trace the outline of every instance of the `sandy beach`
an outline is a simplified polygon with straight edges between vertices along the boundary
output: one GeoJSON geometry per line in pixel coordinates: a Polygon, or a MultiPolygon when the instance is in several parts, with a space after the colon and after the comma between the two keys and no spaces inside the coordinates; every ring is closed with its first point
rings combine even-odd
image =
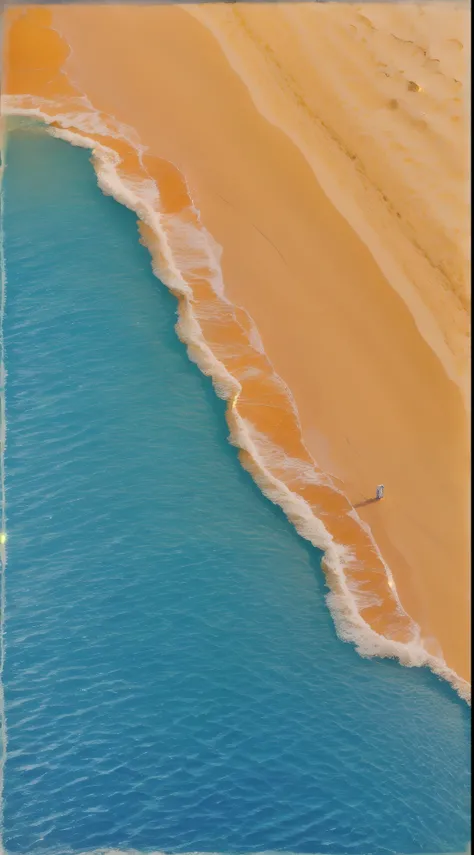
{"type": "MultiPolygon", "coordinates": [[[[279,501],[275,478],[306,503],[336,543],[348,549],[343,581],[330,562],[326,570],[341,615],[347,583],[366,625],[391,640],[417,644],[470,682],[469,641],[469,290],[468,113],[467,79],[469,11],[453,4],[236,4],[150,7],[57,7],[7,12],[3,91],[19,109],[39,109],[59,125],[114,149],[122,158],[119,173],[145,197],[152,199],[151,178],[161,193],[154,199],[175,265],[192,291],[192,304],[209,348],[241,386],[227,414],[234,440],[245,425],[261,457],[241,445],[242,460],[270,496],[279,501]],[[378,483],[386,485],[384,501],[372,502],[378,483]],[[412,620],[420,627],[421,639],[415,638],[412,620]]],[[[149,224],[141,230],[159,269],[172,265],[149,224]]],[[[284,509],[304,535],[304,514],[287,497],[284,509]]],[[[183,313],[180,334],[190,342],[183,313]]],[[[338,628],[353,620],[347,613],[338,628]]]]}

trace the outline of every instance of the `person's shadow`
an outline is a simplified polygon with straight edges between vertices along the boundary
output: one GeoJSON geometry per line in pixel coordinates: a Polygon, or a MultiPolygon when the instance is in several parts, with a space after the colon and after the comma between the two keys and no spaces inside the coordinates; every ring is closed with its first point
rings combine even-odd
{"type": "Polygon", "coordinates": [[[374,498],[367,499],[363,501],[353,505],[354,508],[358,508],[366,506],[379,501],[380,500],[376,497],[372,497],[374,498]]]}

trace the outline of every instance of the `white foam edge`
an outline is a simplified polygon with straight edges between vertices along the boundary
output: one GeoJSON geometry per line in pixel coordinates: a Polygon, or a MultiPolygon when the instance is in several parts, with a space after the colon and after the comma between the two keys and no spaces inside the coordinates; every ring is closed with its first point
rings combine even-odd
{"type": "MultiPolygon", "coordinates": [[[[415,637],[409,642],[394,641],[376,632],[364,620],[357,607],[355,592],[350,589],[344,570],[351,562],[350,549],[337,543],[304,499],[290,490],[287,485],[272,474],[266,465],[260,450],[252,439],[252,426],[233,409],[235,428],[230,437],[231,443],[249,455],[257,468],[250,473],[265,496],[280,507],[302,537],[324,553],[322,561],[329,583],[329,591],[326,598],[338,635],[342,640],[353,644],[360,655],[367,658],[397,658],[405,667],[427,667],[439,677],[450,683],[462,699],[471,704],[471,686],[463,679],[441,659],[430,654],[421,644],[419,627],[411,620],[415,637]]],[[[105,195],[110,195],[137,215],[139,219],[149,226],[157,237],[166,268],[159,269],[152,257],[153,272],[179,299],[177,330],[179,338],[187,347],[189,358],[197,364],[203,374],[210,377],[217,395],[227,402],[236,401],[241,391],[240,384],[217,358],[207,344],[192,306],[193,293],[176,266],[162,222],[162,216],[153,209],[148,202],[126,186],[116,170],[122,159],[116,152],[91,138],[57,126],[51,127],[52,123],[61,120],[59,116],[51,117],[37,108],[16,106],[4,96],[2,100],[2,114],[8,116],[22,116],[37,119],[45,124],[52,135],[75,146],[90,149],[99,187],[105,195]]],[[[369,530],[353,508],[349,513],[371,537],[372,544],[386,570],[390,586],[401,613],[406,614],[399,600],[392,574],[382,557],[369,530]]]]}

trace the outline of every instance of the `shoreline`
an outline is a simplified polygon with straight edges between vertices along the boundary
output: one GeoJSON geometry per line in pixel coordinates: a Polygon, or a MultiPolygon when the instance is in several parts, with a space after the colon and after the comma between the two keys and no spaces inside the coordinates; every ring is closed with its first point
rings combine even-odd
{"type": "MultiPolygon", "coordinates": [[[[427,652],[418,641],[409,641],[416,633],[413,623],[401,613],[391,574],[364,526],[366,521],[354,515],[353,505],[324,473],[325,466],[317,467],[305,443],[305,417],[303,412],[301,438],[291,396],[295,395],[301,417],[300,397],[291,382],[291,395],[277,375],[285,374],[268,362],[248,315],[249,303],[245,300],[245,311],[237,309],[222,293],[224,276],[226,294],[234,297],[233,288],[229,288],[225,252],[222,262],[222,274],[218,249],[212,243],[213,229],[205,229],[180,172],[166,160],[136,149],[120,140],[122,128],[111,142],[122,162],[114,177],[112,164],[103,158],[105,137],[111,132],[107,125],[101,134],[89,135],[89,147],[95,147],[95,166],[101,188],[136,211],[141,220],[151,222],[154,234],[142,226],[142,236],[150,249],[157,273],[171,289],[180,292],[180,334],[203,371],[212,375],[218,394],[234,402],[228,412],[229,427],[243,462],[267,496],[280,505],[301,534],[326,552],[326,569],[332,590],[328,600],[339,634],[355,643],[363,655],[396,655],[405,664],[426,664],[446,677],[448,673],[438,657],[427,652]],[[205,240],[200,249],[200,262],[190,263],[189,246],[182,239],[186,227],[205,240]],[[163,259],[163,242],[156,244],[156,235],[165,220],[168,240],[174,247],[171,257],[163,259]],[[128,194],[145,175],[149,183],[141,188],[141,196],[126,200],[123,188],[128,183],[128,194]],[[152,197],[151,178],[161,193],[159,217],[149,201],[152,197]],[[279,412],[280,424],[276,433],[274,419],[268,419],[268,403],[279,412]],[[394,638],[387,640],[373,626],[393,634],[394,638]],[[112,187],[109,179],[119,177],[123,187],[112,187]],[[211,348],[198,339],[202,331],[211,348]],[[176,260],[181,261],[181,269],[172,270],[176,260]],[[185,262],[188,266],[187,275],[182,275],[185,262]],[[356,615],[350,600],[358,604],[356,615]],[[187,287],[179,286],[176,274],[187,287]],[[346,564],[341,576],[341,561],[346,564]]],[[[74,128],[71,116],[65,121],[73,125],[70,131],[55,128],[57,136],[75,133],[75,144],[84,144],[85,128],[74,128]]],[[[61,80],[60,100],[76,97],[61,80]]],[[[270,331],[266,328],[263,332],[266,355],[269,351],[270,331]]],[[[458,690],[465,698],[468,694],[467,685],[459,683],[458,690]]],[[[262,334],[259,312],[250,311],[262,334]]],[[[48,122],[54,121],[54,111],[43,116],[48,122]]]]}

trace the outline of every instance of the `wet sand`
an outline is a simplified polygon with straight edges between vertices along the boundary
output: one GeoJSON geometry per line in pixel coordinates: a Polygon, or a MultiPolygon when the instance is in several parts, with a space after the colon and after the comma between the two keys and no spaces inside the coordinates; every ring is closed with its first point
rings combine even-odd
{"type": "MultiPolygon", "coordinates": [[[[145,165],[162,190],[161,209],[171,215],[192,211],[183,175],[203,224],[223,250],[221,262],[226,296],[254,319],[270,362],[245,350],[246,315],[219,307],[201,320],[206,339],[244,388],[237,405],[238,413],[297,461],[331,475],[348,500],[327,486],[308,482],[279,459],[274,471],[308,502],[336,540],[350,547],[357,558],[352,579],[372,597],[362,615],[376,631],[405,641],[410,622],[399,615],[380,563],[364,533],[347,515],[351,503],[368,526],[391,571],[404,610],[418,623],[429,652],[441,653],[457,674],[469,680],[468,472],[468,301],[467,96],[464,90],[468,12],[445,3],[428,7],[336,4],[230,6],[54,8],[52,22],[44,9],[7,36],[6,91],[15,94],[48,96],[50,115],[68,106],[68,99],[85,92],[96,109],[132,126],[148,149],[145,165]],[[272,381],[272,367],[289,387],[298,411],[302,438],[286,391],[272,381]],[[385,500],[372,503],[376,484],[385,483],[385,500]],[[58,34],[71,46],[70,59],[58,34]]],[[[194,279],[194,301],[205,306],[215,301],[205,268],[194,279]]],[[[140,174],[134,153],[122,144],[125,172],[140,174]]],[[[152,251],[154,237],[142,229],[152,251]]],[[[242,460],[253,471],[251,458],[242,460]]]]}

